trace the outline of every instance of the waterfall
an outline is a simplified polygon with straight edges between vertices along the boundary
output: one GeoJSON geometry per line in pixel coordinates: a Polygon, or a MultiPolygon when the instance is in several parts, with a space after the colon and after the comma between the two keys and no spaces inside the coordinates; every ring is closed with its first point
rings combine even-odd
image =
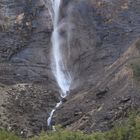
{"type": "Polygon", "coordinates": [[[61,23],[59,23],[59,16],[60,10],[61,0],[53,0],[51,1],[52,3],[52,7],[54,12],[53,21],[53,25],[54,29],[52,35],[52,69],[57,82],[62,92],[61,93],[61,97],[63,98],[67,96],[67,94],[69,91],[70,90],[71,78],[70,74],[67,69],[66,64],[64,64],[64,60],[63,60],[64,58],[62,56],[61,46],[62,42],[61,36],[59,32],[60,28],[58,27],[61,27],[61,23]]]}
{"type": "MultiPolygon", "coordinates": [[[[61,98],[65,98],[69,92],[71,83],[72,81],[71,76],[68,70],[65,62],[64,61],[65,57],[64,59],[65,54],[62,54],[62,48],[63,40],[60,34],[60,26],[62,29],[63,25],[60,21],[60,9],[62,0],[51,0],[51,3],[50,3],[52,7],[50,8],[49,6],[49,11],[52,18],[53,26],[53,31],[51,40],[52,44],[52,66],[52,70],[55,77],[57,83],[61,90],[60,94],[61,98]]],[[[50,115],[47,121],[49,127],[51,125],[51,121],[54,113],[58,107],[62,104],[62,103],[61,99],[60,102],[56,104],[55,108],[51,111],[50,115]]]]}
{"type": "Polygon", "coordinates": [[[54,113],[58,107],[62,104],[62,101],[60,101],[60,102],[56,104],[55,108],[51,111],[49,118],[48,117],[47,122],[48,126],[52,125],[51,124],[51,121],[54,113]]]}

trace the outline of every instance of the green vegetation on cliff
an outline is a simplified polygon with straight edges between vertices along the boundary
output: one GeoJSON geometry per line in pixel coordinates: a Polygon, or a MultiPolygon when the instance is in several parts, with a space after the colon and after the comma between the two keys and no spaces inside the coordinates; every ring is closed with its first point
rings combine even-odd
{"type": "MultiPolygon", "coordinates": [[[[107,132],[101,133],[86,134],[84,134],[78,131],[71,131],[64,129],[58,128],[57,127],[56,132],[44,132],[39,136],[35,136],[37,137],[26,139],[29,140],[140,140],[140,116],[135,117],[133,116],[131,117],[130,117],[129,121],[126,121],[117,125],[111,130],[107,132]]],[[[23,139],[18,137],[12,133],[7,132],[3,131],[0,131],[0,140],[25,140],[23,139]]]]}

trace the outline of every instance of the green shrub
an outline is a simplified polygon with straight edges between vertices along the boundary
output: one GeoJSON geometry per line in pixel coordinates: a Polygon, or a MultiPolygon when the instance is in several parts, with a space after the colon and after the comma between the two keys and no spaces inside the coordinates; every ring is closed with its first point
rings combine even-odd
{"type": "Polygon", "coordinates": [[[21,138],[20,138],[13,133],[8,132],[3,130],[1,130],[0,133],[0,140],[21,140],[21,138]]]}
{"type": "Polygon", "coordinates": [[[65,129],[57,128],[56,127],[56,131],[54,132],[46,132],[48,133],[43,132],[40,136],[30,139],[31,140],[91,140],[90,135],[83,134],[82,132],[74,131],[70,131],[65,129]]]}
{"type": "Polygon", "coordinates": [[[130,120],[123,123],[117,125],[111,130],[107,132],[102,133],[98,132],[91,134],[83,134],[82,132],[78,132],[66,130],[59,128],[57,128],[56,132],[43,133],[39,136],[35,138],[29,139],[32,140],[140,140],[140,119],[139,115],[137,118],[135,115],[133,115],[128,119],[130,120]]]}
{"type": "MultiPolygon", "coordinates": [[[[72,131],[65,129],[63,129],[59,127],[57,127],[55,132],[43,132],[38,136],[31,138],[25,140],[140,140],[140,116],[131,115],[129,119],[129,120],[126,121],[122,123],[118,124],[111,130],[107,132],[101,133],[102,132],[98,132],[91,134],[83,134],[82,132],[78,131],[72,131]]],[[[0,133],[0,140],[23,140],[15,135],[15,134],[1,130],[0,133]]]]}
{"type": "Polygon", "coordinates": [[[135,117],[132,115],[129,119],[129,121],[127,121],[124,123],[114,127],[112,130],[106,133],[106,140],[140,140],[140,118],[139,116],[135,117]]]}

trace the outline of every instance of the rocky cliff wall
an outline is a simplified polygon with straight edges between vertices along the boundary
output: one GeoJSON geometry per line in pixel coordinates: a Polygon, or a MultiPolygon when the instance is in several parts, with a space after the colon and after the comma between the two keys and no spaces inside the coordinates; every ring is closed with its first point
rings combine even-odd
{"type": "MultiPolygon", "coordinates": [[[[127,110],[134,107],[139,107],[139,90],[133,81],[133,73],[132,69],[127,67],[126,61],[133,59],[134,55],[139,57],[139,52],[136,46],[135,41],[139,38],[140,32],[140,4],[139,0],[134,1],[130,0],[85,0],[64,0],[61,6],[61,14],[60,23],[64,23],[60,30],[63,41],[62,50],[68,55],[63,55],[73,76],[72,91],[58,111],[56,113],[54,122],[59,123],[66,127],[73,129],[80,129],[86,132],[90,132],[94,130],[106,130],[110,128],[114,121],[121,120],[126,114],[127,110]]],[[[0,73],[0,104],[1,108],[0,112],[1,116],[0,121],[1,127],[4,127],[11,131],[13,130],[23,136],[30,136],[34,133],[38,133],[43,129],[48,129],[47,124],[47,118],[51,110],[58,101],[59,95],[59,90],[51,71],[50,64],[50,60],[51,44],[50,40],[52,31],[52,23],[48,8],[48,1],[35,0],[25,1],[7,1],[1,0],[0,3],[0,73]]]]}

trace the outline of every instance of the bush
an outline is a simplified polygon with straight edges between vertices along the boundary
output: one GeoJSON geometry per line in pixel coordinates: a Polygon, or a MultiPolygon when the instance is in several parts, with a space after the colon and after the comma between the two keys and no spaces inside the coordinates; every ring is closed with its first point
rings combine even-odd
{"type": "MultiPolygon", "coordinates": [[[[137,116],[133,115],[128,119],[130,120],[123,123],[118,124],[111,130],[107,132],[101,133],[102,132],[98,132],[91,134],[83,134],[82,132],[78,131],[72,131],[65,129],[63,129],[59,127],[57,127],[55,132],[43,132],[38,136],[31,138],[25,140],[140,140],[140,116],[137,116]]],[[[0,140],[23,140],[15,135],[15,134],[4,131],[0,131],[0,140]]]]}
{"type": "Polygon", "coordinates": [[[0,132],[0,140],[21,140],[21,138],[20,138],[13,133],[10,133],[6,131],[2,130],[0,132]]]}
{"type": "Polygon", "coordinates": [[[139,116],[135,117],[132,115],[129,120],[129,121],[126,122],[120,125],[116,126],[110,131],[106,133],[106,140],[140,140],[140,118],[139,116]]]}
{"type": "Polygon", "coordinates": [[[107,132],[101,133],[99,132],[98,134],[97,132],[92,134],[84,134],[81,132],[75,132],[67,130],[66,130],[59,128],[56,129],[56,132],[43,133],[39,136],[35,138],[29,139],[32,140],[140,140],[140,118],[139,116],[131,115],[129,119],[130,120],[120,124],[118,124],[111,130],[107,132]]]}

